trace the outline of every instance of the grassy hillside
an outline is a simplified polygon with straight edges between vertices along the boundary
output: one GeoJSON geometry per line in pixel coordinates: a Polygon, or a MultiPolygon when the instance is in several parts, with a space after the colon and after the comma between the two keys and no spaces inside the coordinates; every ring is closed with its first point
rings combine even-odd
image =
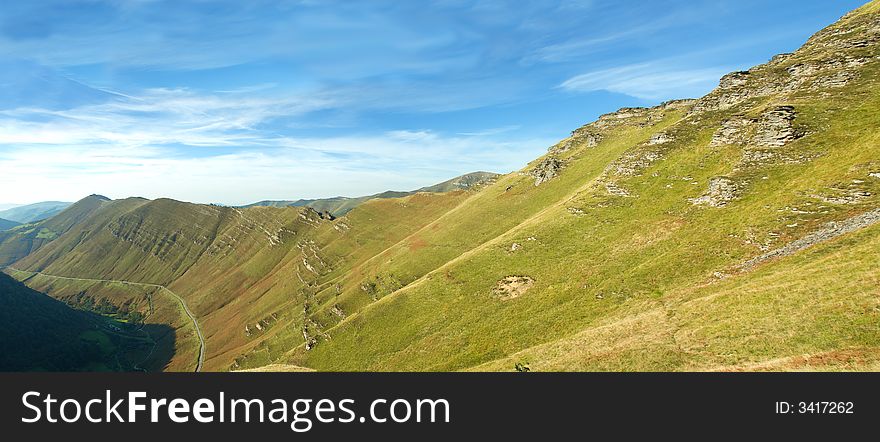
{"type": "MultiPolygon", "coordinates": [[[[800,51],[724,80],[722,87],[682,111],[663,109],[619,111],[583,128],[557,146],[549,156],[564,165],[558,176],[535,187],[531,167],[549,164],[546,158],[488,188],[437,221],[438,227],[396,246],[367,275],[395,274],[403,287],[384,291],[386,297],[327,331],[333,338],[307,352],[302,346],[290,353],[288,362],[327,370],[453,370],[477,366],[598,327],[611,318],[636,319],[642,305],[668,305],[680,293],[731,273],[738,263],[809,234],[827,222],[849,218],[878,207],[878,145],[877,46],[880,20],[876,14],[854,15],[817,35],[800,51]],[[528,291],[513,299],[501,300],[506,276],[526,277],[531,281],[528,291]],[[743,141],[724,136],[725,121],[746,115],[743,141]],[[794,106],[793,135],[769,113],[782,106],[794,106]],[[728,202],[724,185],[719,192],[717,182],[732,183],[728,202]],[[418,240],[423,246],[414,252],[408,245],[418,240]]],[[[861,346],[876,349],[877,309],[856,304],[851,293],[842,289],[823,291],[825,303],[843,306],[817,314],[814,301],[796,298],[786,311],[763,312],[763,321],[790,314],[801,327],[778,327],[767,334],[784,334],[801,345],[737,346],[729,334],[757,333],[746,323],[733,330],[711,310],[690,312],[695,327],[713,324],[715,332],[695,336],[690,344],[718,360],[718,366],[861,346]],[[821,330],[821,340],[811,336],[821,330]]],[[[548,369],[714,369],[712,363],[697,363],[666,334],[636,322],[633,332],[634,348],[602,352],[606,365],[585,363],[578,352],[561,353],[568,365],[550,365],[548,369]],[[670,353],[654,342],[672,340],[670,353]],[[642,365],[626,365],[631,359],[646,359],[642,365]]],[[[866,303],[877,292],[864,285],[852,287],[866,303]]],[[[761,312],[749,299],[735,308],[761,312]]],[[[876,248],[865,247],[868,262],[877,262],[876,248]]],[[[820,286],[822,279],[806,273],[800,278],[820,286]]],[[[483,367],[513,370],[510,359],[503,364],[483,367]]],[[[537,356],[528,362],[540,370],[544,362],[537,356]]]]}
{"type": "Polygon", "coordinates": [[[359,197],[337,197],[322,199],[303,199],[295,201],[263,201],[246,206],[246,208],[259,206],[270,207],[285,207],[289,206],[300,207],[309,207],[321,213],[327,212],[336,217],[341,216],[367,201],[377,199],[400,198],[420,192],[428,192],[437,193],[476,188],[491,182],[499,175],[491,172],[473,172],[431,186],[427,186],[413,191],[387,191],[372,195],[359,197]]]}
{"type": "MultiPolygon", "coordinates": [[[[799,51],[724,77],[717,89],[701,99],[673,101],[651,108],[620,109],[578,129],[521,170],[476,187],[463,178],[399,198],[371,198],[334,220],[310,207],[217,207],[171,201],[85,199],[53,218],[0,233],[0,261],[11,265],[7,272],[60,299],[83,297],[141,313],[151,295],[116,293],[113,285],[63,282],[61,276],[163,285],[184,298],[207,338],[206,370],[236,370],[266,367],[325,370],[514,370],[518,363],[534,370],[701,370],[876,369],[880,352],[880,307],[877,303],[880,219],[880,13],[874,1],[812,37],[799,51]]],[[[191,370],[198,341],[182,312],[172,302],[152,317],[177,331],[166,370],[191,370]]]]}

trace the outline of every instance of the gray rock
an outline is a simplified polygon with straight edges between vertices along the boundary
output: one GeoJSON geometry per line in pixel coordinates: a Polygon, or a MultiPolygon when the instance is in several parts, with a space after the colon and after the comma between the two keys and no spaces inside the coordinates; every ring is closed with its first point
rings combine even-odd
{"type": "Polygon", "coordinates": [[[720,129],[714,134],[710,144],[712,146],[718,146],[732,144],[745,144],[749,136],[749,133],[756,120],[740,115],[738,115],[723,121],[720,129]]]}
{"type": "Polygon", "coordinates": [[[813,83],[812,88],[815,89],[838,88],[846,86],[851,81],[857,77],[855,73],[847,71],[841,71],[834,74],[819,78],[813,83]]]}
{"type": "Polygon", "coordinates": [[[744,85],[748,81],[749,75],[749,71],[739,71],[730,73],[722,77],[719,83],[719,89],[729,89],[740,86],[744,85]]]}
{"type": "Polygon", "coordinates": [[[534,284],[534,279],[528,276],[508,276],[498,281],[492,291],[494,296],[503,301],[514,299],[526,293],[534,284]]]}
{"type": "Polygon", "coordinates": [[[880,209],[875,209],[839,222],[829,222],[822,228],[799,239],[791,242],[780,248],[771,251],[742,263],[737,267],[741,271],[748,271],[755,267],[761,263],[771,259],[790,255],[819,243],[833,239],[840,236],[872,225],[880,222],[880,209]]]}
{"type": "Polygon", "coordinates": [[[663,144],[674,141],[674,138],[670,135],[664,132],[653,134],[647,143],[649,145],[656,145],[663,144]]]}
{"type": "Polygon", "coordinates": [[[552,156],[548,156],[538,164],[535,168],[530,171],[530,175],[535,178],[535,186],[538,186],[548,181],[557,176],[563,165],[563,163],[558,159],[552,156]]]}
{"type": "Polygon", "coordinates": [[[562,142],[550,148],[549,151],[555,153],[563,153],[573,148],[580,147],[595,148],[603,139],[603,135],[595,131],[588,127],[582,127],[572,132],[571,136],[562,142]]]}
{"type": "Polygon", "coordinates": [[[736,198],[738,187],[734,181],[726,177],[715,177],[710,180],[707,192],[698,198],[694,198],[689,200],[693,205],[706,205],[712,207],[723,207],[736,198]]]}
{"type": "Polygon", "coordinates": [[[656,161],[662,158],[662,153],[650,150],[642,150],[640,151],[630,152],[624,155],[609,166],[609,170],[615,172],[617,175],[627,177],[637,175],[656,161]]]}
{"type": "Polygon", "coordinates": [[[776,147],[783,146],[803,136],[803,134],[796,130],[793,124],[796,114],[794,107],[790,106],[777,106],[763,113],[758,123],[755,135],[751,142],[759,146],[776,147]]]}

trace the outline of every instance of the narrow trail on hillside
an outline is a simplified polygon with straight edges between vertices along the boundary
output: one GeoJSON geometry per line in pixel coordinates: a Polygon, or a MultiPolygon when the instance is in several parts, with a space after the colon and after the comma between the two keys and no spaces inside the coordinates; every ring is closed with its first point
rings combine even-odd
{"type": "Polygon", "coordinates": [[[165,291],[173,297],[180,304],[184,311],[191,321],[195,329],[199,342],[199,350],[195,372],[201,372],[205,356],[206,346],[204,338],[196,317],[189,308],[184,299],[166,287],[162,285],[119,280],[80,278],[51,275],[40,272],[33,272],[16,269],[12,267],[5,268],[24,273],[32,273],[32,277],[36,275],[52,278],[65,280],[89,282],[112,283],[117,283],[145,287],[154,288],[165,291]]]}

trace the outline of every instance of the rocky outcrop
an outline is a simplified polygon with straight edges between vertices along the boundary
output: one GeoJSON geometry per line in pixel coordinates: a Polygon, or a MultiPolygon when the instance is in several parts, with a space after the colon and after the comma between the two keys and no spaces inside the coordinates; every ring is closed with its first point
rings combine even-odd
{"type": "Polygon", "coordinates": [[[738,188],[735,182],[729,178],[725,177],[715,177],[710,180],[707,192],[701,196],[697,198],[690,199],[690,202],[695,205],[704,205],[712,207],[723,207],[736,198],[738,188]]]}
{"type": "Polygon", "coordinates": [[[592,129],[588,125],[572,132],[571,136],[558,144],[550,148],[549,151],[555,153],[563,153],[568,151],[573,148],[579,147],[594,148],[601,142],[603,138],[602,134],[592,129]]]}
{"type": "MultiPolygon", "coordinates": [[[[555,154],[563,153],[575,148],[581,147],[592,148],[597,147],[605,137],[606,132],[622,126],[639,127],[646,127],[654,125],[663,119],[667,112],[684,109],[690,109],[697,100],[691,99],[669,100],[652,108],[630,107],[622,108],[617,111],[601,115],[597,120],[582,127],[572,132],[570,137],[551,147],[548,151],[555,154]]],[[[657,144],[672,140],[661,138],[653,141],[657,144]]]]}
{"type": "MultiPolygon", "coordinates": [[[[666,107],[662,104],[658,106],[650,108],[622,108],[615,112],[600,116],[598,120],[587,126],[599,130],[607,130],[626,125],[636,127],[646,127],[651,126],[662,120],[666,110],[674,107],[666,107]]],[[[667,104],[667,106],[675,106],[680,104],[667,104]]]]}
{"type": "Polygon", "coordinates": [[[493,294],[498,300],[505,301],[517,298],[526,293],[534,284],[533,278],[526,276],[508,276],[498,281],[492,291],[493,294]]]}
{"type": "Polygon", "coordinates": [[[747,82],[749,75],[749,71],[739,71],[730,73],[722,77],[719,83],[719,89],[729,89],[743,85],[747,82]]]}
{"type": "Polygon", "coordinates": [[[530,171],[530,175],[535,178],[534,186],[538,186],[556,177],[563,166],[563,164],[559,159],[549,156],[544,159],[534,168],[530,171]]]}
{"type": "Polygon", "coordinates": [[[338,317],[343,319],[347,316],[343,309],[337,304],[333,304],[335,305],[330,309],[331,314],[338,317]]]}
{"type": "Polygon", "coordinates": [[[619,159],[610,165],[607,171],[614,172],[617,176],[628,177],[637,175],[656,161],[662,158],[662,153],[651,150],[641,150],[639,151],[631,152],[624,155],[619,159]]]}
{"type": "Polygon", "coordinates": [[[652,135],[652,136],[647,143],[649,145],[656,145],[668,143],[674,141],[674,138],[666,132],[662,132],[652,135]]]}
{"type": "Polygon", "coordinates": [[[774,147],[783,146],[801,137],[803,134],[796,130],[793,124],[796,116],[794,107],[790,106],[777,106],[763,113],[760,118],[755,136],[752,141],[756,145],[761,146],[774,147]]]}
{"type": "Polygon", "coordinates": [[[723,121],[720,129],[714,134],[710,144],[712,146],[717,146],[733,144],[746,144],[750,134],[750,129],[757,120],[740,115],[738,115],[723,121]]]}
{"type": "Polygon", "coordinates": [[[715,146],[734,144],[741,145],[750,145],[765,147],[780,147],[803,136],[803,132],[796,129],[794,125],[796,114],[794,107],[790,106],[777,106],[767,110],[757,119],[747,117],[741,115],[735,116],[722,122],[721,128],[714,134],[710,145],[715,146]]]}
{"type": "Polygon", "coordinates": [[[847,71],[843,71],[819,78],[813,82],[813,89],[823,89],[838,88],[846,86],[851,81],[857,78],[857,74],[847,71]]]}
{"type": "Polygon", "coordinates": [[[768,252],[745,262],[738,266],[739,271],[746,271],[750,270],[763,262],[776,258],[790,255],[814,245],[869,226],[880,222],[880,209],[875,209],[839,222],[829,222],[822,228],[799,239],[791,242],[780,248],[768,252]]]}

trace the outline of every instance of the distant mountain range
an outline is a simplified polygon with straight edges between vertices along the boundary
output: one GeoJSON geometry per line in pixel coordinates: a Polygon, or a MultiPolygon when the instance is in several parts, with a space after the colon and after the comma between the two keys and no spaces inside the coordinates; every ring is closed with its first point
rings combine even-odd
{"type": "Polygon", "coordinates": [[[73,203],[67,202],[48,201],[28,205],[18,206],[8,209],[0,211],[0,218],[23,224],[31,223],[49,218],[59,213],[73,203]]]}
{"type": "Polygon", "coordinates": [[[261,206],[268,207],[284,207],[288,206],[299,207],[309,207],[319,212],[326,212],[336,217],[343,215],[364,202],[375,199],[398,198],[421,192],[447,192],[452,190],[467,189],[488,183],[500,176],[490,172],[472,172],[437,184],[410,191],[387,191],[367,196],[355,197],[337,197],[321,199],[303,199],[292,201],[262,201],[244,206],[242,208],[261,206]]]}

